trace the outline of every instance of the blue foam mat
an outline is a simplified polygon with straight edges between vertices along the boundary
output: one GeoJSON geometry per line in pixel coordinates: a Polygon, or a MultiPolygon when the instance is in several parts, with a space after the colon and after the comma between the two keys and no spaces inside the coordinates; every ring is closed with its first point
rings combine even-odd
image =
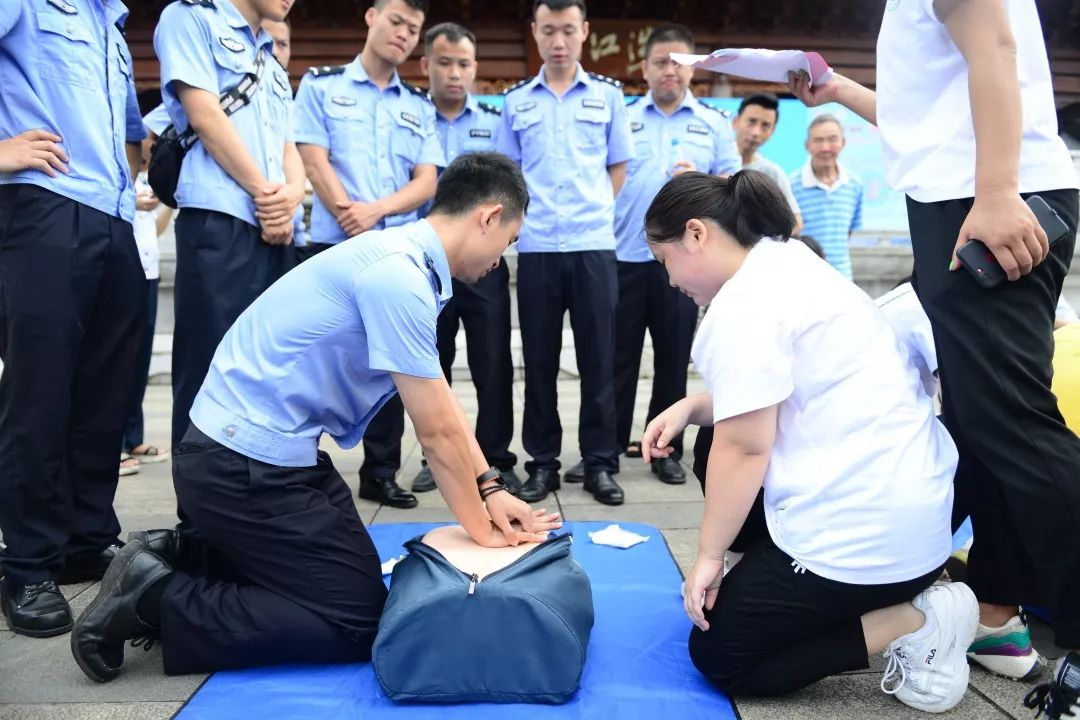
{"type": "MultiPolygon", "coordinates": [[[[619,523],[624,528],[649,537],[648,541],[626,550],[591,544],[587,533],[608,526],[607,522],[566,523],[575,538],[574,555],[591,576],[596,616],[580,691],[565,705],[430,705],[393,703],[382,693],[370,664],[337,666],[284,666],[214,674],[178,714],[179,720],[231,720],[242,717],[276,720],[313,717],[322,720],[372,720],[385,717],[400,720],[433,720],[456,716],[473,720],[586,720],[646,720],[703,717],[716,720],[738,717],[727,697],[706,683],[690,662],[686,644],[691,625],[683,612],[680,591],[681,576],[659,530],[645,524],[619,523]]],[[[402,555],[402,543],[438,525],[423,523],[372,526],[368,529],[383,560],[402,555]]],[[[507,668],[512,673],[515,648],[507,648],[507,668]]]]}

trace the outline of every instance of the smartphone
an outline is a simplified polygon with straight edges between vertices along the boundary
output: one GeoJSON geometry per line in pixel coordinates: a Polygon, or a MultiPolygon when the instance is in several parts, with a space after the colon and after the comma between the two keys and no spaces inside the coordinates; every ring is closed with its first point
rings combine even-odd
{"type": "MultiPolygon", "coordinates": [[[[1007,276],[993,254],[983,243],[977,240],[972,240],[959,250],[957,254],[963,265],[984,288],[994,288],[1006,280],[1007,276]]],[[[1056,212],[1039,195],[1032,195],[1026,201],[1046,235],[1050,246],[1065,237],[1069,231],[1068,227],[1056,212]]]]}

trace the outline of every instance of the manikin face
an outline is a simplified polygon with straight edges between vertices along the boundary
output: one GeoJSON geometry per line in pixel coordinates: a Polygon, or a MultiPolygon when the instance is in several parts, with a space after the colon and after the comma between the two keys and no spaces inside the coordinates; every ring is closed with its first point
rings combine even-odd
{"type": "Polygon", "coordinates": [[[421,61],[422,69],[428,76],[431,95],[438,104],[460,102],[470,93],[477,73],[476,52],[475,47],[469,39],[463,38],[457,42],[451,43],[445,35],[441,35],[434,42],[429,52],[421,61]]]}
{"type": "Polygon", "coordinates": [[[552,69],[567,69],[576,66],[581,57],[583,45],[588,35],[588,25],[580,8],[571,7],[556,11],[542,4],[536,11],[534,20],[531,27],[541,60],[552,69]]]}
{"type": "Polygon", "coordinates": [[[680,101],[685,97],[693,75],[693,68],[676,63],[669,57],[670,53],[692,53],[693,49],[682,41],[656,43],[651,49],[649,55],[642,64],[643,76],[655,100],[662,105],[670,105],[680,101]]]}
{"type": "Polygon", "coordinates": [[[411,7],[403,0],[391,0],[380,8],[370,7],[364,16],[369,29],[364,49],[369,49],[381,60],[396,67],[402,64],[414,50],[420,38],[420,33],[424,19],[424,13],[411,7]]]}
{"type": "Polygon", "coordinates": [[[750,155],[755,152],[770,139],[775,130],[777,121],[777,112],[757,105],[748,105],[743,111],[733,122],[738,148],[741,154],[750,155]]]}

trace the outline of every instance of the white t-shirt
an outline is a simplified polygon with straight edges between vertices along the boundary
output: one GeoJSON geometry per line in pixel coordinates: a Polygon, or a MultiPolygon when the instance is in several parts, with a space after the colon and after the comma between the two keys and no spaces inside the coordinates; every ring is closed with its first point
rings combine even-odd
{"type": "MultiPolygon", "coordinates": [[[[136,211],[133,226],[135,239],[144,271],[147,280],[159,279],[160,275],[159,248],[157,230],[157,216],[162,206],[155,209],[146,211],[136,211]]],[[[145,172],[140,172],[136,179],[134,187],[137,195],[143,193],[152,192],[145,172]]]]}
{"type": "MultiPolygon", "coordinates": [[[[974,196],[975,166],[975,138],[971,112],[966,61],[935,14],[932,0],[887,0],[877,44],[877,119],[883,145],[887,180],[891,186],[920,202],[933,202],[974,196]]],[[[1018,188],[1024,193],[1078,187],[1077,175],[1068,151],[1058,132],[1051,73],[1036,4],[1031,0],[1003,0],[1017,47],[1017,64],[1023,112],[1023,127],[1018,188]]]]}
{"type": "Polygon", "coordinates": [[[911,283],[903,283],[884,295],[876,299],[876,303],[892,327],[901,345],[918,371],[924,389],[931,398],[936,396],[941,385],[935,374],[938,368],[935,344],[929,319],[919,300],[911,283]]]}
{"type": "Polygon", "coordinates": [[[855,584],[883,584],[909,580],[928,573],[945,561],[951,549],[951,514],[957,453],[949,434],[934,416],[933,406],[891,328],[871,299],[801,243],[763,240],[751,250],[743,265],[712,301],[695,339],[692,356],[708,387],[716,421],[773,405],[779,405],[776,439],[764,481],[766,519],[774,543],[810,571],[828,579],[855,584]]]}
{"type": "Polygon", "coordinates": [[[791,187],[787,174],[781,166],[758,154],[749,164],[744,165],[744,169],[759,171],[769,176],[776,182],[794,214],[800,214],[800,209],[791,187]]]}

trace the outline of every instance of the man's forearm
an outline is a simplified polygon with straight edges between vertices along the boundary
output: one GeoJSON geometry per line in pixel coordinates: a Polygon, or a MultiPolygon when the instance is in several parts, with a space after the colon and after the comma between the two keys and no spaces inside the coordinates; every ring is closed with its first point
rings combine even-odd
{"type": "Polygon", "coordinates": [[[628,162],[623,162],[612,165],[608,167],[608,172],[612,187],[613,195],[617,196],[626,182],[628,162]]]}
{"type": "Polygon", "coordinates": [[[130,175],[133,184],[141,168],[142,162],[142,144],[137,142],[133,143],[128,142],[125,148],[127,161],[129,165],[130,175]]]}
{"type": "Polygon", "coordinates": [[[299,151],[308,180],[311,182],[313,190],[325,209],[336,218],[341,211],[336,203],[349,201],[350,197],[335,172],[324,149],[315,147],[306,147],[302,146],[299,151]]]}
{"type": "Polygon", "coordinates": [[[306,176],[303,162],[295,144],[290,142],[285,145],[283,159],[284,157],[284,171],[286,183],[299,189],[303,193],[305,185],[305,180],[306,176]]]}
{"type": "Polygon", "coordinates": [[[453,394],[452,389],[448,386],[448,390],[451,396],[456,416],[460,424],[468,439],[470,453],[472,457],[474,472],[477,478],[491,467],[490,466],[477,441],[471,425],[466,417],[462,407],[453,394]]]}
{"type": "Polygon", "coordinates": [[[437,175],[432,165],[430,174],[426,172],[416,176],[398,191],[379,200],[378,202],[382,209],[385,216],[396,215],[409,212],[417,208],[434,197],[437,175]]]}
{"type": "Polygon", "coordinates": [[[476,483],[476,460],[467,440],[468,434],[459,420],[451,415],[437,426],[417,435],[434,477],[438,480],[438,488],[455,516],[474,538],[483,534],[490,522],[479,495],[476,483]]]}
{"type": "Polygon", "coordinates": [[[189,120],[197,133],[200,141],[217,164],[250,195],[254,196],[269,183],[247,150],[242,138],[236,128],[216,103],[212,109],[203,112],[189,113],[189,120]]]}

